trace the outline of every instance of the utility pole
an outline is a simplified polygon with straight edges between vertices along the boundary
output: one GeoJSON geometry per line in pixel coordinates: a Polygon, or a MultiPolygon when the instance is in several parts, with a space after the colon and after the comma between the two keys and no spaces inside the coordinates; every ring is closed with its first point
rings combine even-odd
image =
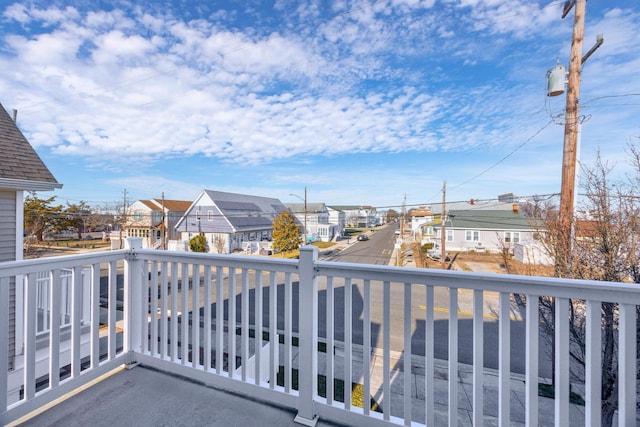
{"type": "Polygon", "coordinates": [[[586,0],[573,0],[564,8],[563,17],[567,14],[573,4],[575,7],[575,12],[567,86],[565,128],[564,137],[562,175],[559,218],[560,222],[560,239],[561,249],[558,253],[561,257],[560,267],[564,269],[568,267],[570,260],[572,228],[574,219],[573,215],[575,199],[575,186],[579,116],[580,79],[582,60],[582,50],[584,34],[584,25],[586,9],[586,0]]]}
{"type": "MultiPolygon", "coordinates": [[[[602,34],[598,34],[596,43],[585,56],[582,56],[584,33],[584,26],[586,10],[586,0],[566,0],[563,10],[562,16],[563,20],[575,5],[575,10],[567,85],[562,173],[559,220],[559,241],[560,245],[556,262],[556,273],[560,276],[566,275],[571,256],[575,203],[576,199],[576,169],[578,158],[578,144],[580,129],[579,106],[581,73],[582,65],[604,42],[602,34]]],[[[556,96],[563,92],[561,87],[560,90],[548,93],[549,96],[556,96]]]]}
{"type": "Polygon", "coordinates": [[[164,192],[162,192],[162,219],[161,234],[162,250],[166,250],[166,235],[165,216],[165,203],[164,205],[165,199],[164,192]]]}
{"type": "Polygon", "coordinates": [[[446,252],[445,248],[446,242],[446,232],[445,228],[446,214],[445,216],[446,208],[446,180],[444,180],[443,185],[442,193],[443,193],[442,199],[441,222],[441,247],[440,262],[443,269],[446,264],[446,258],[445,254],[446,252]]]}
{"type": "Polygon", "coordinates": [[[124,246],[123,243],[123,230],[125,225],[127,221],[127,191],[128,190],[124,189],[123,194],[124,195],[123,202],[123,206],[122,215],[119,233],[119,247],[121,250],[124,246]]]}
{"type": "Polygon", "coordinates": [[[296,197],[304,202],[304,221],[303,240],[303,244],[306,245],[307,243],[307,211],[308,213],[307,206],[307,188],[305,185],[304,192],[304,198],[296,194],[290,193],[290,196],[292,196],[296,197]]]}
{"type": "Polygon", "coordinates": [[[402,209],[401,228],[401,239],[404,239],[405,220],[406,212],[406,195],[405,193],[403,200],[402,209]]]}
{"type": "Polygon", "coordinates": [[[307,188],[305,185],[304,192],[304,229],[305,233],[304,240],[304,245],[307,245],[308,235],[307,237],[308,232],[307,225],[307,188]]]}

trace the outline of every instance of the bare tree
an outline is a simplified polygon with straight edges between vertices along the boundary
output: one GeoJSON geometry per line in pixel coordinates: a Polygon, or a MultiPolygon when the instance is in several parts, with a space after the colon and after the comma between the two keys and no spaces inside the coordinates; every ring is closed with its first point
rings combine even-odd
{"type": "Polygon", "coordinates": [[[215,235],[214,239],[213,240],[213,244],[216,251],[216,253],[221,254],[226,253],[226,240],[223,236],[219,235],[215,235]]]}
{"type": "MultiPolygon", "coordinates": [[[[613,167],[602,160],[599,153],[593,166],[582,168],[581,186],[585,196],[581,203],[582,218],[574,223],[570,246],[562,241],[558,211],[551,205],[539,206],[532,211],[544,231],[541,239],[550,256],[555,259],[555,275],[560,277],[617,282],[640,282],[638,227],[640,202],[640,150],[630,143],[629,150],[636,175],[624,181],[612,179],[613,167]]],[[[615,303],[603,303],[601,307],[602,323],[602,426],[612,426],[614,413],[618,408],[617,354],[618,338],[618,309],[615,303]]],[[[572,372],[573,379],[583,379],[585,363],[585,310],[584,301],[575,299],[570,302],[570,334],[570,356],[574,362],[572,372]]],[[[554,299],[541,297],[541,318],[549,339],[553,337],[554,299]]]]}

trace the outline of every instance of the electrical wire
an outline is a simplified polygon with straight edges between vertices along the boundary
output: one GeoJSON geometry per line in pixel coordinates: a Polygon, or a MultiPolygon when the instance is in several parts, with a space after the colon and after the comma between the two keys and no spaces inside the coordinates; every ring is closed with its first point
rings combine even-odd
{"type": "Polygon", "coordinates": [[[461,183],[454,186],[450,187],[450,189],[458,188],[471,182],[490,171],[510,157],[530,142],[553,122],[553,120],[551,120],[539,129],[529,138],[519,145],[513,150],[505,156],[492,165],[473,177],[461,183]]]}

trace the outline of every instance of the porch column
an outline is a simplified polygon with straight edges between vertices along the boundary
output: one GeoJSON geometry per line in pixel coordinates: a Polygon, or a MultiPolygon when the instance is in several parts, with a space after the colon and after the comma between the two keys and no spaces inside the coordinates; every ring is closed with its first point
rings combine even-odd
{"type": "Polygon", "coordinates": [[[314,398],[317,390],[317,352],[318,312],[317,279],[314,269],[318,256],[317,246],[304,246],[300,248],[299,267],[299,300],[298,304],[299,314],[299,387],[298,413],[293,421],[300,424],[312,427],[316,425],[318,418],[316,411],[314,398]]]}
{"type": "Polygon", "coordinates": [[[124,269],[124,299],[123,304],[124,312],[123,316],[125,322],[123,336],[124,351],[128,354],[126,363],[132,367],[136,365],[136,358],[135,353],[142,351],[143,328],[146,332],[146,318],[143,323],[143,296],[144,276],[143,261],[137,257],[136,250],[142,249],[142,238],[136,237],[130,237],[125,240],[125,248],[130,252],[125,256],[124,269]]]}

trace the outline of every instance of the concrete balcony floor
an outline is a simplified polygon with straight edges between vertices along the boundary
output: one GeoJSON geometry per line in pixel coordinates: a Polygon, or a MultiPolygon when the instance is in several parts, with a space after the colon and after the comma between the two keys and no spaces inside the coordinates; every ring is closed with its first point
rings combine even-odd
{"type": "MultiPolygon", "coordinates": [[[[236,426],[240,427],[261,426],[301,426],[294,422],[295,411],[206,386],[196,382],[140,365],[132,369],[122,369],[101,381],[27,420],[20,420],[10,425],[31,426],[97,427],[128,426],[146,427],[169,426],[236,426]]],[[[317,427],[335,426],[335,424],[320,420],[317,427]]]]}

